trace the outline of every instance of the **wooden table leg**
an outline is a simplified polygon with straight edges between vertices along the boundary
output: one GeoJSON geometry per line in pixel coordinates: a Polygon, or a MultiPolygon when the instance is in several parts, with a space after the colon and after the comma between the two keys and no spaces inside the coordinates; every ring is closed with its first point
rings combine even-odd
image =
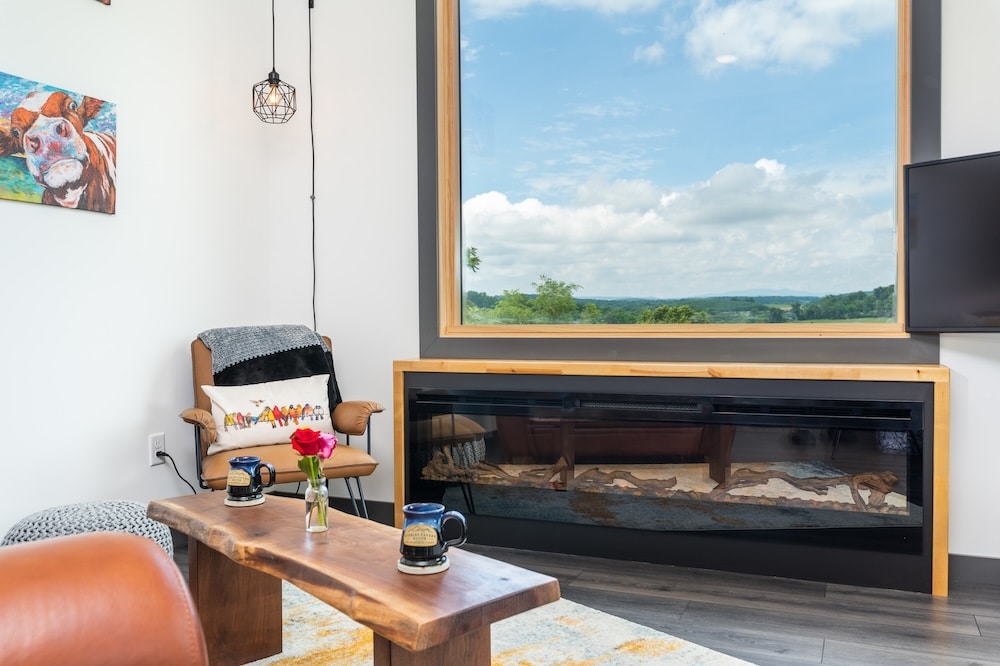
{"type": "Polygon", "coordinates": [[[477,630],[460,635],[442,644],[417,652],[410,651],[374,633],[373,666],[441,666],[446,665],[489,666],[491,658],[491,636],[490,627],[486,626],[477,630]]]}
{"type": "Polygon", "coordinates": [[[239,665],[282,652],[281,580],[267,574],[239,565],[220,553],[189,537],[189,584],[203,627],[211,665],[216,666],[239,665]]]}

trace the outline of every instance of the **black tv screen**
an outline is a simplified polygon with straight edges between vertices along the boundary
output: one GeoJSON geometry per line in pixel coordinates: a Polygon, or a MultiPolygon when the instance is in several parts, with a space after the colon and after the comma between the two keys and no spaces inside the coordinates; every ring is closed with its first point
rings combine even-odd
{"type": "Polygon", "coordinates": [[[912,332],[959,332],[1000,331],[1000,152],[994,152],[911,164],[904,167],[904,250],[906,330],[912,332]]]}

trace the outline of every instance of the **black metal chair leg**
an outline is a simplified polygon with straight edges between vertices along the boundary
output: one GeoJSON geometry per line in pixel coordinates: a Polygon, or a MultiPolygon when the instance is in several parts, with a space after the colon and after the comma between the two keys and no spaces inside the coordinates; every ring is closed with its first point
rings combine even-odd
{"type": "Polygon", "coordinates": [[[460,485],[461,489],[468,511],[472,514],[476,513],[471,487],[468,483],[462,482],[460,485]]]}
{"type": "Polygon", "coordinates": [[[365,519],[370,519],[367,510],[367,505],[364,496],[361,482],[360,477],[353,477],[356,485],[360,501],[361,508],[365,519]]]}
{"type": "Polygon", "coordinates": [[[361,512],[360,511],[352,488],[350,482],[350,477],[345,477],[344,479],[354,511],[356,515],[361,516],[361,512]]]}

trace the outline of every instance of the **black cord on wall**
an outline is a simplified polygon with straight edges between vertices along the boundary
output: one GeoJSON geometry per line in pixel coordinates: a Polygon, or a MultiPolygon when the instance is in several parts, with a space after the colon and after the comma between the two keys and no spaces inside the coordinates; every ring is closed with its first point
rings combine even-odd
{"type": "Polygon", "coordinates": [[[167,458],[170,462],[174,470],[176,475],[186,484],[191,488],[192,493],[197,494],[197,492],[191,483],[181,475],[177,466],[173,458],[169,454],[164,451],[158,451],[156,454],[157,457],[162,458],[167,458]]]}
{"type": "Polygon", "coordinates": [[[312,308],[313,330],[317,331],[317,313],[316,309],[317,291],[316,224],[316,157],[314,119],[313,108],[314,104],[313,81],[313,39],[312,10],[314,6],[314,0],[308,0],[308,78],[309,100],[309,122],[311,157],[311,190],[310,194],[311,206],[312,280],[312,308]]]}

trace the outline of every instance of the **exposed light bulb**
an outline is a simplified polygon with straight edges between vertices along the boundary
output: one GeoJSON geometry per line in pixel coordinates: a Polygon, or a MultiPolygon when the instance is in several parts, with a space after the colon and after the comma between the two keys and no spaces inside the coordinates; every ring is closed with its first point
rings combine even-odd
{"type": "Polygon", "coordinates": [[[268,106],[275,107],[279,106],[282,100],[280,92],[276,84],[271,84],[265,102],[268,106]]]}

